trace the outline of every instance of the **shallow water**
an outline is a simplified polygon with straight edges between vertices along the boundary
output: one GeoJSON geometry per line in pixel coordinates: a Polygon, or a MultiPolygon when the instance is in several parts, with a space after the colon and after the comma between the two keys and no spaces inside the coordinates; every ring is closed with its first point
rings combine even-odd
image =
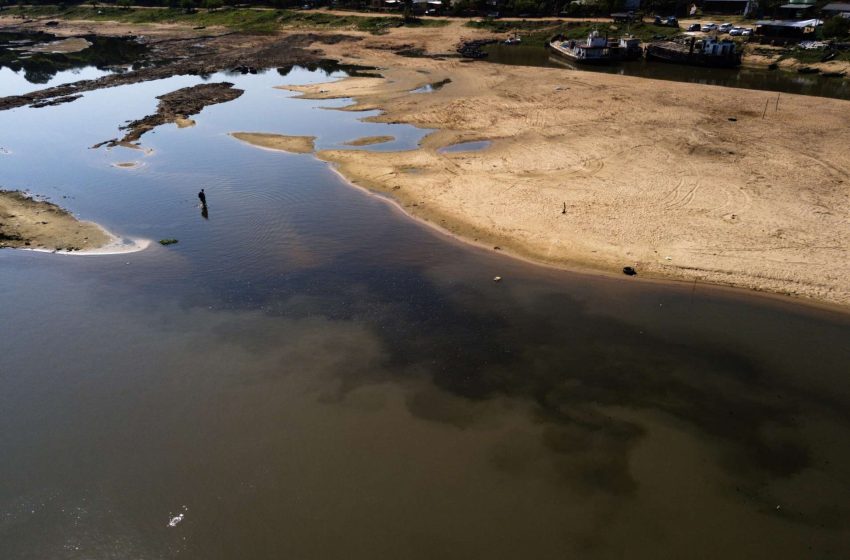
{"type": "Polygon", "coordinates": [[[831,78],[810,74],[801,74],[783,71],[744,67],[738,69],[706,68],[641,60],[619,64],[595,66],[591,65],[576,65],[551,54],[547,48],[542,46],[512,45],[495,44],[485,46],[488,62],[516,65],[549,67],[580,71],[600,72],[657,79],[730,87],[762,90],[845,99],[850,99],[850,80],[831,78]]]}
{"type": "Polygon", "coordinates": [[[845,558],[850,550],[850,380],[850,319],[786,302],[690,284],[659,284],[549,270],[464,245],[419,225],[382,199],[351,187],[314,157],[259,150],[226,136],[234,130],[316,135],[320,149],[365,136],[394,135],[397,149],[412,148],[425,132],[412,127],[358,122],[365,114],[329,110],[347,102],[298,100],[271,85],[325,81],[326,74],[295,69],[287,75],[212,76],[247,90],[239,100],[204,109],[193,128],[161,127],[141,140],[153,152],[89,150],[89,145],[117,135],[117,125],[153,111],[159,94],[201,81],[186,76],[90,93],[70,105],[0,112],[0,144],[12,152],[0,159],[0,186],[32,189],[124,235],[180,239],[178,244],[127,255],[80,258],[0,250],[0,558],[766,558],[845,558]],[[202,218],[195,194],[203,186],[208,194],[209,217],[202,218]],[[128,171],[111,163],[139,160],[145,165],[128,171]]]}
{"type": "Polygon", "coordinates": [[[437,150],[438,153],[449,153],[472,152],[484,150],[491,145],[491,141],[472,141],[468,142],[464,142],[442,147],[437,150]]]}

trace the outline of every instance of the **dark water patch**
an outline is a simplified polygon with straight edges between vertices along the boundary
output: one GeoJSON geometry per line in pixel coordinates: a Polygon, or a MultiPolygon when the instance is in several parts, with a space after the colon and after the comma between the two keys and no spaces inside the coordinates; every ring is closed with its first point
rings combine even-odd
{"type": "Polygon", "coordinates": [[[296,67],[305,69],[311,72],[321,71],[327,76],[341,72],[352,77],[374,77],[379,78],[383,76],[375,71],[378,68],[369,66],[344,63],[330,59],[323,59],[318,61],[302,63],[284,66],[277,69],[278,73],[282,76],[287,76],[296,67]]]}
{"type": "Polygon", "coordinates": [[[0,32],[0,68],[8,68],[16,72],[22,72],[27,81],[34,84],[47,84],[58,72],[89,67],[101,69],[111,69],[136,62],[147,52],[147,47],[130,38],[105,37],[96,35],[81,35],[91,46],[76,52],[63,53],[43,52],[32,52],[20,49],[60,40],[57,36],[45,33],[20,33],[0,32]]]}
{"type": "Polygon", "coordinates": [[[413,93],[431,93],[439,90],[443,88],[447,84],[451,83],[451,79],[446,78],[446,79],[431,83],[415,89],[410,92],[413,93]]]}
{"type": "Polygon", "coordinates": [[[472,141],[468,142],[464,142],[442,147],[437,150],[437,153],[449,153],[472,152],[484,150],[490,146],[491,141],[472,141]]]}
{"type": "Polygon", "coordinates": [[[574,65],[563,59],[552,55],[546,47],[526,45],[511,45],[492,44],[484,47],[489,62],[514,65],[562,68],[570,70],[596,72],[719,86],[791,93],[850,100],[850,81],[842,79],[832,79],[817,75],[804,75],[776,70],[744,67],[737,69],[709,68],[653,62],[642,60],[613,65],[574,65]]]}

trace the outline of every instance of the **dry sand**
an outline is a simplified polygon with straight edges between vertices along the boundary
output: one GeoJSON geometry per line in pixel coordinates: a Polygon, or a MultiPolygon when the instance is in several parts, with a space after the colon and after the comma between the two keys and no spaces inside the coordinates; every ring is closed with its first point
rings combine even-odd
{"type": "Polygon", "coordinates": [[[850,304],[850,107],[847,101],[572,71],[401,57],[390,52],[394,45],[413,45],[434,53],[445,52],[470,30],[450,26],[442,29],[396,29],[386,36],[365,38],[359,44],[321,45],[330,56],[349,62],[378,66],[386,78],[353,78],[336,82],[289,88],[311,98],[351,97],[357,101],[348,110],[381,108],[385,113],[374,120],[440,129],[426,138],[418,150],[391,153],[347,150],[323,151],[318,154],[356,184],[392,194],[410,213],[470,240],[550,264],[617,272],[625,265],[636,266],[640,275],[695,280],[808,297],[843,306],[850,304]],[[459,141],[491,139],[493,144],[482,152],[438,154],[436,149],[459,141]],[[453,81],[433,94],[409,94],[411,89],[448,77],[453,81]]]}
{"type": "Polygon", "coordinates": [[[80,221],[66,211],[51,202],[37,201],[18,191],[0,191],[0,247],[76,251],[101,248],[113,242],[114,238],[99,226],[93,223],[80,221]]]}
{"type": "Polygon", "coordinates": [[[267,133],[258,133],[234,132],[229,134],[235,138],[254,146],[274,150],[300,154],[314,152],[314,136],[290,136],[267,133]]]}

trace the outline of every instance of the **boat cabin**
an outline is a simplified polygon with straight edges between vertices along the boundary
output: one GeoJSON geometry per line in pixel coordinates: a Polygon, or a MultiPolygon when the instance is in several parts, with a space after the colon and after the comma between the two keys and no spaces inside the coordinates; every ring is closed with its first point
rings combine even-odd
{"type": "Polygon", "coordinates": [[[736,46],[734,42],[730,40],[719,41],[716,37],[708,37],[702,41],[702,53],[711,56],[730,56],[734,54],[736,49],[736,46]]]}

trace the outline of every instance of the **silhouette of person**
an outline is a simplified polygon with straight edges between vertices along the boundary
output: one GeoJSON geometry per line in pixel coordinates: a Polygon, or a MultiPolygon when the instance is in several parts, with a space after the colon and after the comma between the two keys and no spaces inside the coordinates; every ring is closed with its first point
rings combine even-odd
{"type": "Polygon", "coordinates": [[[206,202],[206,198],[203,187],[198,194],[198,198],[199,198],[203,207],[206,208],[207,204],[206,202]]]}

